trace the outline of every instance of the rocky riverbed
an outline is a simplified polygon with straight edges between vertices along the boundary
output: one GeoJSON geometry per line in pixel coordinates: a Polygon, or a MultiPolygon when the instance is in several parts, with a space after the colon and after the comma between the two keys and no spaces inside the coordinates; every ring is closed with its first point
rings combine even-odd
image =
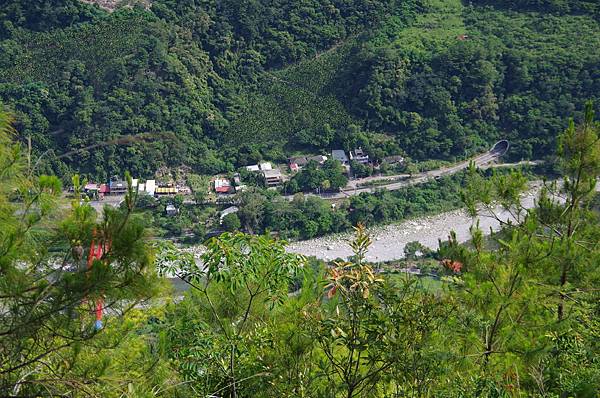
{"type": "MultiPolygon", "coordinates": [[[[384,226],[373,227],[369,231],[371,235],[373,242],[367,255],[367,260],[377,262],[395,260],[404,257],[404,248],[407,243],[413,241],[418,241],[425,246],[435,250],[439,245],[438,239],[446,240],[453,229],[459,242],[465,242],[471,238],[470,229],[479,219],[479,226],[485,234],[489,234],[491,230],[497,231],[500,227],[500,221],[514,220],[514,216],[499,206],[492,210],[497,217],[483,210],[481,215],[475,218],[470,217],[464,210],[458,210],[384,226]]],[[[332,260],[338,258],[344,259],[353,254],[348,242],[352,239],[352,233],[343,233],[304,241],[294,242],[287,247],[288,251],[327,260],[332,260]]],[[[529,208],[533,207],[538,193],[539,184],[535,184],[530,191],[522,196],[522,203],[524,207],[529,208]]]]}
{"type": "MultiPolygon", "coordinates": [[[[501,222],[499,220],[505,221],[514,220],[514,215],[497,206],[491,212],[483,211],[478,217],[472,218],[463,210],[457,210],[383,226],[372,227],[369,231],[373,241],[367,256],[367,260],[377,262],[389,261],[404,258],[404,246],[409,242],[416,241],[436,251],[439,245],[439,239],[446,240],[451,231],[455,232],[459,242],[468,241],[471,237],[470,228],[479,221],[479,227],[487,236],[491,230],[496,231],[500,229],[501,222]]],[[[289,252],[312,256],[325,260],[332,260],[338,258],[347,259],[352,253],[349,243],[353,236],[350,232],[303,241],[293,242],[286,247],[289,252]]],[[[522,205],[526,208],[534,207],[541,183],[537,182],[530,185],[531,189],[526,193],[522,195],[522,205]]],[[[198,259],[205,250],[204,246],[187,247],[183,250],[194,253],[198,259]]]]}

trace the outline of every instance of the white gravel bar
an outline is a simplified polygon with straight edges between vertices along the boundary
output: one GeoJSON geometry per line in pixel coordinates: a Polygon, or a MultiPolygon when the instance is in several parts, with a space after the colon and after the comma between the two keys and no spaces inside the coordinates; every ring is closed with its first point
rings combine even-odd
{"type": "MultiPolygon", "coordinates": [[[[496,231],[500,229],[500,223],[496,218],[483,214],[475,218],[470,217],[464,210],[456,210],[440,214],[383,226],[374,227],[369,229],[373,242],[366,257],[368,261],[380,262],[400,259],[404,257],[404,247],[408,242],[417,241],[429,248],[435,250],[439,247],[439,239],[446,241],[451,231],[455,231],[458,241],[462,243],[471,239],[470,229],[479,219],[479,224],[484,234],[489,235],[491,230],[496,231]]],[[[348,242],[352,239],[352,233],[343,233],[304,241],[294,242],[287,247],[287,251],[326,260],[332,260],[338,258],[346,259],[353,254],[348,242]]],[[[522,196],[522,204],[526,209],[534,206],[540,186],[536,184],[530,191],[522,196]]],[[[493,211],[502,221],[514,220],[513,216],[499,206],[493,211]]]]}

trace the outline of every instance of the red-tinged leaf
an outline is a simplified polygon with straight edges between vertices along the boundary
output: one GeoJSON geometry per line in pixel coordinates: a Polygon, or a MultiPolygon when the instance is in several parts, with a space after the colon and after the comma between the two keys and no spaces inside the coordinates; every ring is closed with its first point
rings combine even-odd
{"type": "Polygon", "coordinates": [[[329,290],[327,294],[327,297],[330,299],[335,295],[337,290],[337,286],[335,286],[329,290]]]}

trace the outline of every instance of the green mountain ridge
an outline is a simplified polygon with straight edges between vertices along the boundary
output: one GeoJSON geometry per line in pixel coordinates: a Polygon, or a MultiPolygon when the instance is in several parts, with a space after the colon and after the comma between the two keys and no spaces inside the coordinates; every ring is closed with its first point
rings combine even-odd
{"type": "Polygon", "coordinates": [[[49,152],[40,166],[66,176],[77,171],[100,179],[129,169],[136,175],[150,177],[159,166],[190,165],[198,173],[213,174],[263,159],[282,161],[290,154],[300,152],[325,153],[335,147],[363,146],[373,159],[403,152],[416,159],[454,159],[482,150],[501,137],[513,142],[511,156],[516,159],[542,157],[551,152],[558,132],[563,130],[570,115],[579,115],[586,98],[597,98],[600,86],[600,57],[595,50],[600,42],[597,9],[593,3],[570,1],[567,9],[550,0],[536,7],[525,1],[502,6],[488,1],[471,2],[426,0],[363,3],[357,0],[336,0],[295,4],[275,1],[207,2],[156,0],[149,11],[143,7],[118,9],[111,13],[77,1],[44,0],[36,6],[10,0],[0,15],[0,52],[0,99],[14,110],[21,139],[31,135],[36,155],[49,152]],[[110,145],[64,157],[60,154],[130,135],[144,138],[127,145],[110,145]]]}

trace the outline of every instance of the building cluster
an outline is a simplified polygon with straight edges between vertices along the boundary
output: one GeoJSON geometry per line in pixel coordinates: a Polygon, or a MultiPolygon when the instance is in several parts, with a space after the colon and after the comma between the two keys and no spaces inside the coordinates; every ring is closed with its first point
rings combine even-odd
{"type": "MultiPolygon", "coordinates": [[[[331,153],[331,158],[340,162],[346,171],[346,173],[350,173],[350,162],[352,161],[363,164],[369,164],[369,155],[365,153],[361,147],[359,147],[351,151],[347,154],[345,150],[341,149],[334,149],[331,153]]],[[[292,157],[288,159],[288,163],[289,167],[292,172],[298,172],[311,161],[315,161],[319,165],[323,165],[328,159],[328,157],[323,155],[318,155],[316,156],[304,156],[292,157]]]]}
{"type": "Polygon", "coordinates": [[[298,172],[304,167],[311,161],[313,161],[320,165],[324,164],[328,159],[328,157],[323,155],[318,155],[314,156],[302,156],[292,157],[288,159],[288,163],[289,167],[292,172],[298,172]]]}
{"type": "MultiPolygon", "coordinates": [[[[353,164],[372,165],[375,169],[379,168],[380,164],[373,161],[365,151],[360,146],[348,152],[342,149],[333,149],[331,152],[331,159],[338,161],[344,168],[346,173],[349,175],[353,164]]],[[[317,156],[308,156],[292,157],[288,159],[289,168],[293,172],[298,172],[311,160],[315,161],[321,166],[328,158],[327,156],[319,155],[317,156]]],[[[388,156],[382,159],[382,163],[389,165],[397,165],[405,163],[405,158],[400,155],[395,155],[393,156],[388,156]]]]}
{"type": "MultiPolygon", "coordinates": [[[[155,180],[147,180],[143,183],[138,179],[132,179],[132,188],[141,194],[146,194],[155,197],[174,196],[178,194],[185,194],[190,192],[189,188],[184,186],[179,186],[173,183],[167,182],[158,182],[155,180]]],[[[107,183],[89,183],[84,186],[84,192],[88,197],[100,200],[109,195],[112,196],[126,195],[128,186],[126,181],[114,177],[107,183]]]]}
{"type": "MultiPolygon", "coordinates": [[[[191,189],[183,183],[163,182],[159,180],[147,180],[143,182],[138,179],[132,179],[133,188],[142,194],[146,194],[153,197],[159,197],[192,194],[191,189]]],[[[108,183],[89,183],[85,185],[84,192],[91,198],[99,200],[108,195],[119,196],[127,193],[127,182],[114,176],[108,183]]],[[[331,153],[331,158],[340,162],[348,175],[351,170],[351,163],[370,164],[369,155],[364,152],[362,148],[358,147],[348,152],[342,149],[334,149],[331,153]]],[[[216,176],[212,179],[210,188],[218,195],[228,195],[243,191],[246,187],[242,183],[240,174],[236,173],[232,178],[221,176],[216,176]]],[[[269,162],[263,162],[245,167],[248,172],[263,175],[267,187],[276,187],[282,184],[284,180],[284,176],[279,168],[275,167],[269,162]]],[[[311,162],[315,162],[318,166],[322,166],[330,157],[323,155],[288,157],[288,166],[292,173],[299,172],[311,162]]],[[[383,159],[383,163],[394,164],[403,163],[405,159],[401,156],[389,156],[383,159]]],[[[164,180],[168,179],[167,175],[159,176],[164,180]]],[[[173,212],[172,208],[169,212],[173,212]]]]}
{"type": "Polygon", "coordinates": [[[369,156],[365,153],[361,147],[359,147],[349,152],[349,157],[344,150],[340,149],[332,150],[332,158],[339,161],[342,165],[347,166],[349,165],[351,161],[363,164],[369,164],[369,156]]]}
{"type": "Polygon", "coordinates": [[[262,174],[268,187],[275,187],[280,185],[283,181],[283,176],[281,172],[278,168],[274,168],[270,162],[264,162],[259,164],[246,166],[246,169],[251,172],[260,173],[262,174]]]}

